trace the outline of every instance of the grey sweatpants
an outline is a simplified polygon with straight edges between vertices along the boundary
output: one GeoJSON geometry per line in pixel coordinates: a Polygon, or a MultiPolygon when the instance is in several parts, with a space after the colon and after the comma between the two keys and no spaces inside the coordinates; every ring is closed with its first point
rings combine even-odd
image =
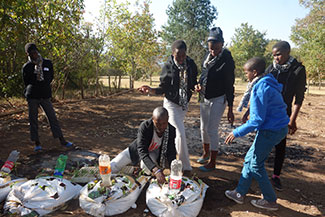
{"type": "Polygon", "coordinates": [[[50,124],[51,130],[54,138],[58,138],[63,136],[61,129],[51,102],[50,99],[29,99],[27,100],[28,104],[29,112],[30,131],[30,135],[31,141],[39,141],[38,128],[38,107],[41,106],[41,107],[45,113],[48,120],[50,124]]]}

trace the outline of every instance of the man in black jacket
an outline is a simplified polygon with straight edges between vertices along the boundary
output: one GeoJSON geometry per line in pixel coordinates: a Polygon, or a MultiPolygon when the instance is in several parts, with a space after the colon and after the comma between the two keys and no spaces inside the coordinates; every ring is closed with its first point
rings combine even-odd
{"type": "Polygon", "coordinates": [[[168,113],[166,109],[162,107],[157,107],[153,112],[152,118],[142,122],[138,130],[137,138],[132,142],[130,146],[116,156],[111,162],[111,169],[113,174],[119,171],[125,166],[129,164],[137,165],[140,162],[142,168],[144,168],[147,172],[152,174],[156,177],[158,182],[161,184],[165,182],[165,177],[163,173],[163,169],[169,166],[176,157],[175,140],[176,132],[174,127],[168,123],[168,113]]]}
{"type": "MultiPolygon", "coordinates": [[[[272,53],[274,58],[273,64],[270,65],[266,70],[267,73],[272,73],[275,78],[283,85],[282,94],[284,100],[287,106],[287,113],[290,118],[290,121],[288,125],[289,133],[291,136],[295,133],[297,129],[296,120],[304,99],[304,95],[306,88],[306,73],[305,68],[303,65],[290,55],[290,44],[285,41],[280,41],[274,45],[272,49],[272,53]],[[295,101],[292,100],[295,98],[295,101]],[[294,105],[292,106],[293,101],[294,105]]],[[[275,146],[276,147],[274,163],[274,173],[271,180],[275,188],[280,191],[282,190],[282,186],[280,180],[280,173],[284,162],[286,145],[286,136],[280,143],[275,146]]]]}
{"type": "Polygon", "coordinates": [[[152,88],[146,85],[142,86],[138,90],[143,93],[164,95],[163,106],[168,110],[169,116],[169,121],[176,129],[176,148],[179,160],[181,160],[183,165],[183,170],[188,172],[192,170],[190,162],[187,143],[184,122],[185,116],[188,110],[188,105],[195,87],[197,84],[197,67],[194,61],[186,55],[187,47],[186,43],[182,40],[176,40],[172,45],[172,54],[164,65],[160,77],[160,83],[158,88],[152,88]]]}
{"type": "Polygon", "coordinates": [[[64,138],[58,121],[50,99],[51,97],[51,87],[50,85],[53,79],[53,66],[51,61],[42,57],[34,43],[27,43],[25,46],[25,51],[28,57],[28,62],[25,63],[22,69],[23,77],[24,82],[25,86],[24,94],[27,100],[28,104],[29,111],[30,133],[31,141],[35,142],[35,146],[34,150],[38,151],[42,149],[38,133],[38,111],[39,105],[43,109],[47,117],[50,124],[51,130],[54,138],[59,138],[60,142],[63,146],[69,147],[73,146],[71,142],[67,142],[64,138]]]}

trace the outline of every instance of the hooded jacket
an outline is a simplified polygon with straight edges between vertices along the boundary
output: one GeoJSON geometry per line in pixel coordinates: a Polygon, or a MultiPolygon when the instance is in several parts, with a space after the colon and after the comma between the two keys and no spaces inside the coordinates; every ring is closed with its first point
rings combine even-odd
{"type": "MultiPolygon", "coordinates": [[[[173,57],[174,56],[169,56],[168,60],[167,61],[164,65],[160,76],[160,84],[156,91],[157,94],[164,94],[166,98],[174,103],[179,105],[179,95],[180,81],[180,77],[179,75],[180,71],[174,62],[173,57]]],[[[194,87],[197,83],[197,67],[195,63],[191,58],[187,56],[186,59],[186,71],[188,75],[187,86],[187,92],[188,102],[189,102],[192,95],[192,91],[194,91],[194,87]]]]}
{"type": "Polygon", "coordinates": [[[299,62],[295,59],[294,59],[290,67],[287,71],[279,73],[278,69],[277,71],[274,67],[272,63],[266,70],[266,72],[271,73],[276,78],[279,83],[283,85],[282,96],[283,94],[284,101],[287,105],[287,112],[289,116],[291,115],[293,98],[295,97],[294,105],[295,104],[302,105],[304,99],[304,95],[306,90],[306,74],[305,67],[299,62]]]}
{"type": "Polygon", "coordinates": [[[243,136],[250,132],[254,130],[267,130],[276,131],[281,129],[288,125],[289,121],[289,118],[286,111],[287,106],[286,105],[281,94],[282,89],[283,85],[277,82],[277,81],[272,74],[267,74],[256,83],[253,88],[250,99],[250,119],[244,124],[233,131],[234,136],[237,137],[243,136]]]}

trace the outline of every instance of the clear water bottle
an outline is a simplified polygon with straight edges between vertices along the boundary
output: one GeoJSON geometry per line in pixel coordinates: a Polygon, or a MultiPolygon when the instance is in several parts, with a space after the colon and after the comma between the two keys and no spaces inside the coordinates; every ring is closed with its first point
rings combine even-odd
{"type": "Polygon", "coordinates": [[[108,155],[104,154],[99,156],[99,167],[100,175],[102,179],[102,186],[106,187],[111,185],[111,172],[110,161],[110,157],[108,155]]]}
{"type": "Polygon", "coordinates": [[[180,191],[182,179],[182,164],[181,160],[176,160],[176,159],[172,161],[171,166],[171,170],[169,184],[169,194],[173,194],[175,195],[180,191]]]}
{"type": "Polygon", "coordinates": [[[2,166],[1,171],[2,172],[9,173],[11,172],[13,168],[15,163],[19,157],[20,152],[17,151],[17,150],[13,150],[15,151],[12,151],[8,157],[8,158],[4,165],[2,166]]]}
{"type": "Polygon", "coordinates": [[[66,155],[61,154],[57,160],[54,173],[54,176],[59,178],[63,178],[63,174],[66,166],[66,162],[68,158],[68,156],[66,155]]]}

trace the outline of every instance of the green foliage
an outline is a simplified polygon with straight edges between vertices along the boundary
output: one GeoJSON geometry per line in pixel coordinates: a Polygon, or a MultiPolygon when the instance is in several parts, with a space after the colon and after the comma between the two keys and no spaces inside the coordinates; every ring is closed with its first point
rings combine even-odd
{"type": "Polygon", "coordinates": [[[269,41],[265,37],[266,33],[262,33],[257,30],[253,29],[253,27],[247,23],[243,23],[240,27],[235,29],[235,33],[232,39],[232,46],[229,48],[232,53],[233,57],[235,61],[236,69],[236,75],[244,78],[245,76],[242,69],[246,61],[251,58],[257,56],[263,57],[265,53],[266,47],[269,41]]]}
{"type": "Polygon", "coordinates": [[[159,55],[161,51],[158,41],[158,34],[154,29],[154,20],[152,15],[149,11],[149,7],[150,1],[146,0],[141,4],[137,1],[136,8],[134,15],[128,10],[129,2],[119,3],[115,0],[106,1],[106,2],[106,7],[105,5],[104,15],[108,23],[106,31],[108,47],[107,57],[109,58],[110,67],[114,69],[114,72],[119,72],[126,73],[133,79],[137,79],[147,74],[151,74],[153,66],[157,64],[159,55]]]}
{"type": "Polygon", "coordinates": [[[56,74],[54,84],[58,84],[60,79],[72,63],[74,59],[70,56],[74,47],[83,8],[83,0],[50,0],[46,1],[38,0],[27,1],[23,0],[8,0],[0,2],[0,16],[1,20],[0,29],[0,63],[1,67],[0,82],[0,96],[10,96],[14,95],[21,96],[23,86],[21,76],[21,70],[22,66],[27,59],[24,49],[24,45],[28,42],[32,41],[37,44],[43,56],[53,60],[56,74]]]}
{"type": "Polygon", "coordinates": [[[163,31],[161,35],[163,39],[170,44],[177,39],[181,39],[185,41],[187,45],[188,49],[187,53],[197,64],[199,68],[206,51],[204,45],[208,36],[209,30],[214,20],[216,20],[218,14],[216,8],[211,4],[210,0],[175,0],[171,6],[169,6],[166,12],[168,16],[168,20],[166,25],[162,27],[163,31]]]}
{"type": "Polygon", "coordinates": [[[325,76],[324,70],[325,68],[325,19],[324,21],[325,13],[325,0],[300,0],[301,4],[310,9],[309,14],[304,18],[296,20],[296,25],[292,27],[291,39],[298,47],[297,53],[300,55],[302,61],[306,68],[308,79],[314,82],[318,82],[320,85],[325,76]]]}

